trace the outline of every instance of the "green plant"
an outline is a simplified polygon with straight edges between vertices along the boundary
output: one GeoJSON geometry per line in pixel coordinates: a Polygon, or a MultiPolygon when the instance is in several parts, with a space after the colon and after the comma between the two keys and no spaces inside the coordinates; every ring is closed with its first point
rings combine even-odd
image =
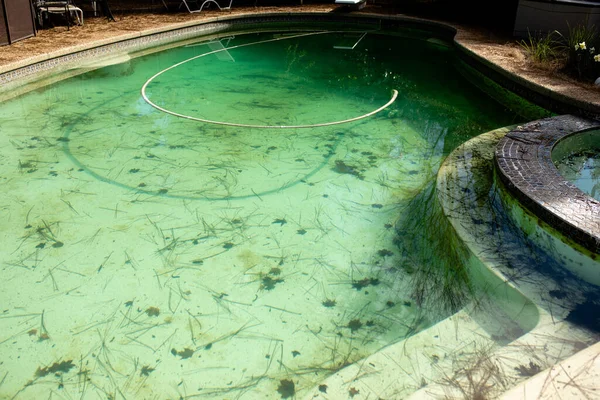
{"type": "Polygon", "coordinates": [[[560,43],[557,39],[557,35],[561,35],[556,31],[549,32],[545,35],[538,34],[535,38],[528,30],[528,40],[520,40],[519,44],[534,61],[540,63],[548,63],[556,59],[560,54],[560,43]]]}
{"type": "Polygon", "coordinates": [[[568,74],[572,75],[581,80],[594,80],[598,75],[600,68],[597,64],[600,64],[600,58],[595,56],[597,55],[595,47],[598,43],[598,34],[594,26],[589,26],[586,24],[580,24],[572,27],[567,23],[568,29],[566,36],[562,35],[564,48],[567,55],[565,70],[568,74]]]}
{"type": "Polygon", "coordinates": [[[567,47],[570,49],[576,50],[576,45],[578,48],[580,43],[587,43],[588,45],[592,45],[596,42],[597,38],[597,32],[594,25],[590,26],[585,25],[581,24],[574,27],[572,27],[567,22],[568,30],[567,37],[565,38],[567,47]]]}

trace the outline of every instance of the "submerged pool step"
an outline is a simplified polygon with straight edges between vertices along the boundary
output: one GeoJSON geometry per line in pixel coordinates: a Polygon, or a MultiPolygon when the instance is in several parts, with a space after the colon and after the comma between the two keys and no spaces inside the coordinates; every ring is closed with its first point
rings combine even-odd
{"type": "Polygon", "coordinates": [[[451,365],[457,361],[456,357],[476,351],[491,340],[489,335],[464,309],[415,335],[384,348],[374,354],[339,371],[308,392],[304,399],[337,399],[348,398],[354,394],[360,394],[362,398],[405,398],[420,388],[443,379],[445,370],[451,370],[451,365]]]}
{"type": "Polygon", "coordinates": [[[586,348],[597,341],[597,334],[582,326],[572,323],[569,317],[574,308],[584,300],[584,283],[563,274],[556,281],[547,267],[536,269],[534,264],[539,259],[525,257],[520,249],[529,245],[534,252],[535,246],[518,236],[518,232],[505,229],[498,235],[498,229],[491,231],[497,233],[490,236],[486,227],[499,228],[507,224],[502,216],[505,211],[495,202],[492,170],[493,150],[496,144],[511,128],[507,127],[488,132],[466,142],[447,157],[438,173],[438,195],[446,216],[475,259],[479,260],[478,282],[499,282],[488,286],[486,292],[496,299],[496,303],[522,329],[521,336],[510,338],[508,343],[494,336],[495,341],[503,343],[488,353],[487,358],[491,363],[454,366],[459,370],[441,385],[432,385],[413,394],[410,399],[453,398],[474,398],[474,389],[485,389],[485,398],[519,399],[560,398],[585,398],[570,390],[578,385],[588,391],[590,378],[600,376],[600,363],[595,361],[599,350],[597,345],[591,346],[591,355],[586,348]],[[511,254],[512,245],[519,248],[518,258],[511,254]]]}
{"type": "Polygon", "coordinates": [[[546,370],[541,372],[502,395],[501,400],[553,399],[597,398],[598,380],[600,376],[600,342],[587,348],[546,370]],[[552,384],[552,382],[559,382],[564,384],[552,384]]]}

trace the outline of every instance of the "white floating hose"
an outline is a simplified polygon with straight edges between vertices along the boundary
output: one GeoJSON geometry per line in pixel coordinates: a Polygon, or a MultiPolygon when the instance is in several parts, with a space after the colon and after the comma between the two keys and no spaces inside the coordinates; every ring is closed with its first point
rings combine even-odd
{"type": "Polygon", "coordinates": [[[316,32],[301,34],[285,37],[275,38],[263,41],[243,44],[211,51],[188,59],[175,64],[157,73],[147,80],[141,89],[141,94],[144,100],[150,105],[156,109],[174,116],[190,120],[206,123],[226,126],[250,128],[275,129],[293,129],[322,127],[343,124],[367,118],[389,107],[396,99],[398,95],[398,91],[394,89],[390,100],[382,106],[368,113],[355,117],[343,120],[322,123],[303,125],[263,125],[247,124],[218,121],[195,117],[175,112],[160,106],[151,101],[146,94],[146,89],[153,80],[164,73],[181,65],[196,59],[220,52],[242,47],[258,44],[307,36],[323,34],[338,33],[338,31],[330,31],[328,32],[316,32]]]}

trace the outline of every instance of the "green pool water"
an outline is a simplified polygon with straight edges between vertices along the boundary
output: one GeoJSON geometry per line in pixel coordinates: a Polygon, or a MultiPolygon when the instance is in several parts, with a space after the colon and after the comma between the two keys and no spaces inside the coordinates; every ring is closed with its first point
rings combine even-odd
{"type": "Polygon", "coordinates": [[[356,43],[363,33],[329,33],[297,36],[275,33],[236,35],[174,48],[80,74],[5,102],[0,106],[0,177],[2,304],[0,319],[0,397],[33,398],[286,398],[312,387],[333,372],[436,323],[453,311],[416,300],[413,289],[414,252],[426,252],[430,235],[415,232],[400,238],[394,228],[398,220],[424,218],[410,203],[431,184],[444,157],[469,138],[493,128],[519,122],[519,118],[476,89],[455,71],[455,53],[438,42],[369,33],[356,43]],[[149,82],[145,94],[154,104],[183,116],[230,123],[273,126],[318,124],[346,120],[367,114],[387,103],[396,89],[398,98],[388,107],[365,119],[326,127],[287,129],[250,128],[204,123],[159,111],[143,99],[140,88],[155,74],[188,59],[149,82]]]}
{"type": "Polygon", "coordinates": [[[597,200],[600,200],[600,155],[593,151],[584,151],[570,155],[567,159],[563,160],[560,170],[562,175],[574,183],[579,188],[597,200]]]}
{"type": "Polygon", "coordinates": [[[554,162],[561,175],[571,182],[582,191],[597,200],[600,200],[600,146],[599,142],[600,134],[599,130],[593,130],[568,137],[558,142],[553,151],[552,156],[554,162]]]}

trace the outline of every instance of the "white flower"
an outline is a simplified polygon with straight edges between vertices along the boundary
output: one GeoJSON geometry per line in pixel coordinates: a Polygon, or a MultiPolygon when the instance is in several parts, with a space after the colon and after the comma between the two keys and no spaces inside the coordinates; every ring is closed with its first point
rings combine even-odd
{"type": "Polygon", "coordinates": [[[590,54],[594,54],[595,52],[595,47],[591,47],[590,50],[589,48],[590,54]]]}
{"type": "Polygon", "coordinates": [[[596,62],[600,62],[600,54],[594,56],[594,61],[596,62]]]}
{"type": "Polygon", "coordinates": [[[585,42],[581,42],[580,44],[579,42],[579,48],[582,50],[586,50],[586,44],[585,42]]]}

